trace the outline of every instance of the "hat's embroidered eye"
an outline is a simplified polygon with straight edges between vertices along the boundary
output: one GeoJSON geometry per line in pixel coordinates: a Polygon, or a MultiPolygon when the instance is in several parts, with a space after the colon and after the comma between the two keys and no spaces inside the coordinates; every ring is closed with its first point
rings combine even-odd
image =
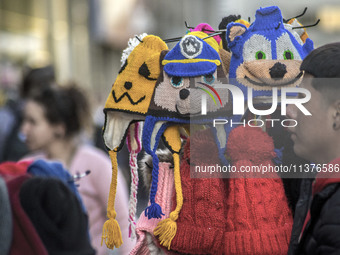
{"type": "Polygon", "coordinates": [[[294,57],[293,52],[289,50],[285,50],[283,54],[284,59],[286,60],[290,60],[291,58],[291,60],[295,58],[294,57]]]}
{"type": "Polygon", "coordinates": [[[182,77],[174,76],[170,78],[172,79],[170,80],[173,87],[174,86],[176,88],[178,88],[182,86],[183,86],[183,79],[182,77]]]}
{"type": "Polygon", "coordinates": [[[152,78],[150,77],[151,73],[146,63],[144,63],[140,66],[139,70],[139,74],[145,78],[149,80],[156,80],[158,79],[152,78]]]}
{"type": "Polygon", "coordinates": [[[209,75],[205,75],[203,78],[203,81],[208,84],[209,84],[209,85],[214,83],[215,79],[216,78],[212,75],[214,74],[207,74],[209,75]]]}
{"type": "Polygon", "coordinates": [[[257,51],[255,54],[255,58],[258,60],[262,59],[266,59],[266,54],[262,51],[257,51]]]}
{"type": "Polygon", "coordinates": [[[120,69],[118,73],[119,74],[126,68],[127,64],[127,60],[126,59],[124,64],[120,69]]]}

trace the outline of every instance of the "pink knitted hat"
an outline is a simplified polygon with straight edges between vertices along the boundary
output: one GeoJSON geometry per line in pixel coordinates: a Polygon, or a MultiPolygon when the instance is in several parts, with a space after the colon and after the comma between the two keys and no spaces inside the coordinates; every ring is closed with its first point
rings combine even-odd
{"type": "MultiPolygon", "coordinates": [[[[156,239],[154,237],[153,232],[158,223],[162,219],[151,218],[153,219],[148,219],[143,212],[137,222],[136,231],[137,237],[137,241],[136,245],[132,251],[131,251],[130,255],[146,255],[150,254],[150,249],[155,248],[155,242],[158,246],[156,239]],[[152,242],[149,241],[148,235],[152,237],[152,242]]],[[[165,218],[169,217],[171,210],[171,206],[172,196],[174,192],[174,173],[172,168],[170,168],[171,163],[163,162],[159,162],[159,177],[158,191],[156,195],[155,200],[162,208],[165,215],[165,218]]],[[[156,247],[160,250],[162,248],[156,247]]]]}
{"type": "MultiPolygon", "coordinates": [[[[197,31],[201,31],[205,33],[214,33],[215,30],[208,24],[206,23],[201,23],[197,25],[194,29],[190,29],[191,32],[197,31]]],[[[216,43],[220,43],[221,39],[222,38],[218,35],[216,35],[212,37],[218,42],[216,43]]]]}

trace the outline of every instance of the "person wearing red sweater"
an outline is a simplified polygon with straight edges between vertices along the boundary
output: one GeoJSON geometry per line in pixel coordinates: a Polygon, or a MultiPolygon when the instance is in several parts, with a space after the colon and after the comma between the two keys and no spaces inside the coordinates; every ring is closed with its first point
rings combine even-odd
{"type": "Polygon", "coordinates": [[[305,115],[295,106],[289,105],[287,109],[287,114],[289,118],[294,119],[298,124],[294,127],[290,127],[291,137],[294,143],[294,151],[297,155],[314,163],[309,167],[309,171],[317,172],[315,180],[312,186],[312,198],[306,197],[306,194],[300,194],[301,201],[309,201],[309,209],[307,213],[298,214],[299,219],[294,219],[291,244],[290,245],[289,254],[340,254],[340,140],[340,43],[331,43],[323,46],[313,51],[304,59],[300,69],[305,72],[301,87],[310,91],[311,99],[303,105],[312,115],[305,115]]]}

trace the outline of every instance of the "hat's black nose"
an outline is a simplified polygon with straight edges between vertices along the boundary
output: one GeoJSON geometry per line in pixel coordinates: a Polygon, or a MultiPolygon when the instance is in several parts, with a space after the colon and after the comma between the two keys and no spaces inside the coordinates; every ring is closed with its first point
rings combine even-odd
{"type": "Polygon", "coordinates": [[[189,96],[190,92],[188,89],[181,89],[179,95],[180,95],[180,99],[184,100],[189,96]]]}
{"type": "Polygon", "coordinates": [[[286,67],[287,66],[279,62],[275,63],[270,69],[270,72],[269,72],[272,79],[282,79],[287,72],[286,67]]]}
{"type": "Polygon", "coordinates": [[[130,82],[125,82],[124,86],[126,90],[127,89],[128,90],[132,88],[132,83],[130,82]]]}

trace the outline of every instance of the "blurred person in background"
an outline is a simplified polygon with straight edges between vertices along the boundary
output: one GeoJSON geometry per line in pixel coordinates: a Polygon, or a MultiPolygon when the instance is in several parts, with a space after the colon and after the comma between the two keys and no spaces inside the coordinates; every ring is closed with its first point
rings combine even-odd
{"type": "MultiPolygon", "coordinates": [[[[301,187],[300,197],[296,207],[291,241],[288,254],[292,255],[313,254],[340,254],[340,139],[340,42],[325,45],[313,50],[303,61],[300,68],[305,73],[300,87],[310,91],[311,99],[303,105],[312,115],[306,115],[293,104],[287,106],[287,116],[296,121],[297,125],[288,127],[294,144],[294,150],[297,155],[315,164],[306,169],[310,175],[316,173],[315,180],[309,185],[309,181],[301,187]]],[[[300,97],[304,97],[302,92],[300,97]]]]}
{"type": "Polygon", "coordinates": [[[47,87],[53,86],[55,83],[55,75],[54,68],[49,65],[44,67],[34,68],[28,68],[25,73],[21,84],[20,85],[20,97],[15,97],[17,98],[7,100],[6,104],[0,111],[0,119],[2,120],[0,123],[0,162],[9,161],[16,161],[18,160],[28,153],[28,149],[20,132],[20,127],[22,123],[23,116],[23,109],[24,101],[30,94],[47,87]]]}
{"type": "MultiPolygon", "coordinates": [[[[106,209],[110,187],[110,182],[112,173],[111,168],[111,163],[107,155],[102,151],[88,144],[82,140],[82,136],[83,132],[90,123],[90,108],[87,99],[81,91],[76,86],[66,86],[64,87],[47,88],[36,92],[28,97],[24,111],[24,119],[22,127],[22,131],[26,138],[26,143],[31,152],[35,152],[28,158],[46,158],[52,160],[57,160],[63,164],[73,176],[80,175],[84,175],[90,169],[90,174],[82,178],[78,181],[79,187],[79,191],[89,216],[89,228],[92,246],[96,249],[99,255],[110,254],[104,243],[101,247],[102,228],[106,218],[106,209]]],[[[119,171],[116,202],[117,220],[122,223],[121,227],[123,239],[123,244],[120,248],[115,250],[114,254],[129,254],[135,243],[128,238],[128,195],[126,182],[122,174],[119,171]]]]}

